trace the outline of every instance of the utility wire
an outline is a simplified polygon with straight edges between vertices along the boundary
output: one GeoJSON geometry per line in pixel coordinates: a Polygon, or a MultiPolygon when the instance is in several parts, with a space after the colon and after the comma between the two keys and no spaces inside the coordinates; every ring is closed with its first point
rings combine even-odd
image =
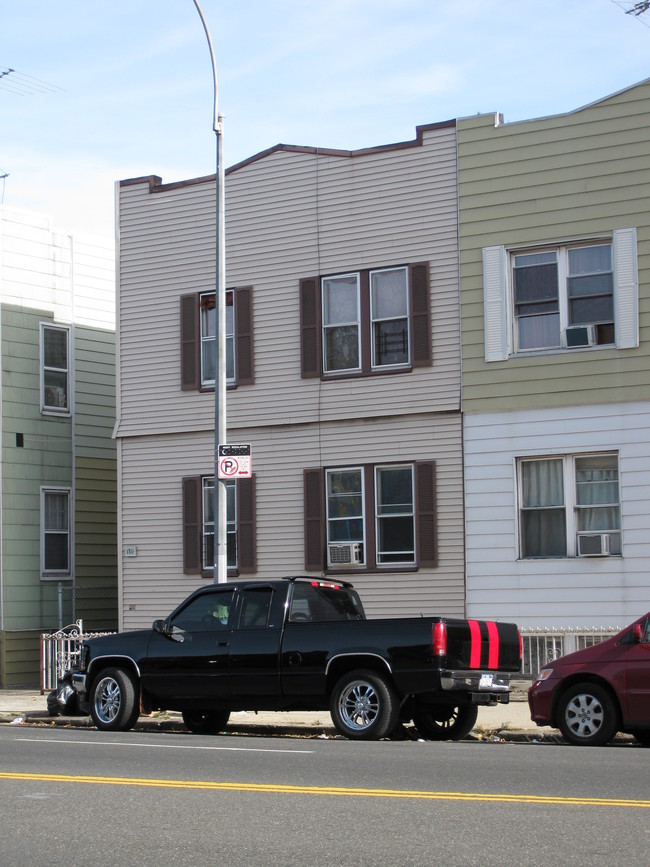
{"type": "Polygon", "coordinates": [[[31,95],[53,93],[62,91],[63,89],[28,74],[19,71],[13,68],[0,65],[0,92],[5,91],[14,93],[18,95],[31,95]]]}

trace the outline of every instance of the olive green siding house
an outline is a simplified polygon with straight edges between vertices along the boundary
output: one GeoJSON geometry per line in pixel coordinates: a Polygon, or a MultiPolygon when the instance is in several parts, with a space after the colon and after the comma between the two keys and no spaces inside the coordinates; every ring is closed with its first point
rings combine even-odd
{"type": "Polygon", "coordinates": [[[1,378],[0,388],[1,492],[0,531],[0,687],[39,684],[41,633],[59,629],[81,618],[86,629],[116,628],[117,569],[116,558],[116,457],[112,433],[115,417],[114,255],[110,244],[57,230],[48,217],[3,206],[0,210],[0,332],[1,378]]]}
{"type": "Polygon", "coordinates": [[[509,124],[496,114],[458,120],[459,214],[467,581],[467,616],[511,618],[532,630],[557,631],[562,639],[589,624],[601,628],[622,626],[650,607],[650,581],[648,576],[650,501],[650,79],[571,113],[509,124]]]}

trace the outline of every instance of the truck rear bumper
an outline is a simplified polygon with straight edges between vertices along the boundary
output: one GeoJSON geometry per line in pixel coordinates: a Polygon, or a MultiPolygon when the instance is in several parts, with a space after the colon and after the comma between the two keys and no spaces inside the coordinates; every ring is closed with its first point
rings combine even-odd
{"type": "Polygon", "coordinates": [[[510,675],[506,673],[442,670],[440,674],[440,681],[443,691],[471,693],[471,702],[479,704],[496,702],[501,703],[509,703],[510,675]]]}

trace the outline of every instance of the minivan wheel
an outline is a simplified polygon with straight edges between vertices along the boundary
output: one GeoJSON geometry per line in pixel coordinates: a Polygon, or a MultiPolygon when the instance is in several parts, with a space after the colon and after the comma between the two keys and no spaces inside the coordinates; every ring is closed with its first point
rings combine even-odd
{"type": "Polygon", "coordinates": [[[558,726],[564,738],[572,745],[599,746],[608,743],[615,735],[619,726],[618,713],[614,702],[608,691],[597,683],[584,682],[570,686],[561,697],[558,706],[558,726]]]}

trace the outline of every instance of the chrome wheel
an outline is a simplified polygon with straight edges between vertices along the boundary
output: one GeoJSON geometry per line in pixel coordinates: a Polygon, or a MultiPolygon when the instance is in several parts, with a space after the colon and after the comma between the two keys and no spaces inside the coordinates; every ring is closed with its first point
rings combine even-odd
{"type": "Polygon", "coordinates": [[[99,729],[107,731],[125,731],[133,727],[139,715],[139,684],[134,675],[127,671],[119,668],[107,668],[99,674],[92,686],[90,697],[90,712],[94,723],[99,729]]]}
{"type": "Polygon", "coordinates": [[[111,725],[115,720],[119,712],[121,704],[121,690],[119,685],[113,677],[106,676],[102,678],[95,689],[94,708],[97,718],[106,725],[111,725]]]}
{"type": "Polygon", "coordinates": [[[372,684],[363,680],[357,680],[349,683],[340,695],[338,704],[340,717],[348,728],[354,731],[363,731],[367,729],[374,723],[378,716],[380,708],[380,699],[372,684]]]}

